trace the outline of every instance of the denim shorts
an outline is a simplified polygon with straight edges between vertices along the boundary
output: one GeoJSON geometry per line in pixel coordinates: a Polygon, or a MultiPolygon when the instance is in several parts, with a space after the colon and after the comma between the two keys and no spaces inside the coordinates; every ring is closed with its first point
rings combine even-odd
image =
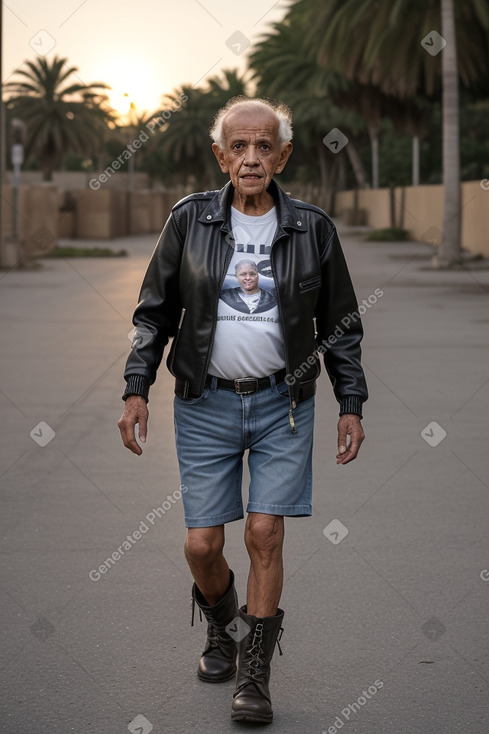
{"type": "Polygon", "coordinates": [[[272,376],[270,387],[248,395],[240,395],[228,390],[217,389],[215,377],[200,397],[190,399],[174,398],[175,435],[181,482],[187,489],[182,495],[186,527],[206,527],[219,525],[243,518],[242,483],[243,457],[247,450],[250,481],[247,511],[282,516],[309,516],[312,512],[312,459],[314,416],[314,397],[299,403],[293,413],[297,433],[292,432],[288,416],[290,407],[286,383],[275,384],[272,376]]]}

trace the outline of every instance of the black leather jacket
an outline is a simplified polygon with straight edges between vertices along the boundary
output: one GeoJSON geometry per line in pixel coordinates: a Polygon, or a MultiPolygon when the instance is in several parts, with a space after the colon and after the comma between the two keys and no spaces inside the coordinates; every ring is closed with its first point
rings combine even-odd
{"type": "MultiPolygon", "coordinates": [[[[234,240],[231,233],[230,208],[234,190],[230,181],[222,190],[193,194],[176,204],[161,234],[145,275],[133,321],[136,328],[135,336],[124,374],[127,384],[124,398],[131,394],[143,395],[147,399],[150,384],[154,382],[164,349],[171,336],[173,340],[167,360],[168,369],[177,378],[175,392],[181,397],[195,397],[203,392],[214,339],[219,294],[233,251],[234,240]]],[[[362,330],[356,299],[336,230],[330,218],[318,207],[289,198],[273,180],[268,190],[276,201],[278,224],[271,250],[271,265],[275,283],[284,343],[287,375],[286,380],[292,405],[312,395],[320,367],[318,354],[322,354],[336,397],[340,404],[340,412],[361,414],[362,406],[368,395],[363,371],[360,363],[362,330]]]]}

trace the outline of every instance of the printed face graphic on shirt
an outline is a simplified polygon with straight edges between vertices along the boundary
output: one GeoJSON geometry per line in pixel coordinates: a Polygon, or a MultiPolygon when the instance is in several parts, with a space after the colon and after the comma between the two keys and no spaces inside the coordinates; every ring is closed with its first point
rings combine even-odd
{"type": "Polygon", "coordinates": [[[245,293],[249,295],[257,293],[259,292],[258,283],[259,277],[256,263],[252,261],[242,261],[236,265],[236,277],[241,288],[245,293]]]}
{"type": "Polygon", "coordinates": [[[270,290],[260,287],[259,282],[260,277],[257,264],[254,260],[240,259],[235,265],[235,277],[240,285],[237,287],[226,288],[221,291],[220,298],[225,304],[233,309],[242,313],[251,313],[256,314],[271,310],[277,306],[275,295],[270,290]]]}

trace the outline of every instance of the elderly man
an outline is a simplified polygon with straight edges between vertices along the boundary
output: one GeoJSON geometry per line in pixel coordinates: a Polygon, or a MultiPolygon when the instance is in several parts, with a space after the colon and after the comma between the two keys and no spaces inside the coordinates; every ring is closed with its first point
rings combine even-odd
{"type": "Polygon", "coordinates": [[[147,440],[148,388],[154,382],[166,343],[174,337],[166,364],[175,378],[174,407],[176,442],[182,485],[186,528],[185,555],[195,582],[191,596],[207,619],[207,642],[198,666],[199,679],[216,683],[237,676],[231,714],[232,720],[271,723],[273,715],[269,691],[270,665],[285,613],[279,608],[283,579],[284,517],[311,515],[314,397],[321,354],[339,404],[337,464],[345,465],[355,459],[364,437],[360,415],[367,392],[360,360],[362,329],[359,318],[349,318],[358,306],[334,224],[320,208],[289,198],[272,179],[283,170],[292,151],[291,114],[286,105],[242,97],[231,100],[216,116],[211,132],[212,148],[222,171],[231,178],[221,191],[193,194],[174,206],[147,269],[133,321],[137,333],[126,366],[125,410],[119,422],[124,445],[139,456],[142,452],[134,431],[138,423],[140,444],[147,440]],[[225,523],[244,518],[241,493],[242,459],[247,450],[250,475],[249,498],[244,538],[250,561],[246,604],[238,608],[233,575],[223,554],[225,523]],[[271,296],[271,309],[261,314],[235,309],[220,296],[236,282],[236,266],[246,253],[250,257],[271,296]]]}

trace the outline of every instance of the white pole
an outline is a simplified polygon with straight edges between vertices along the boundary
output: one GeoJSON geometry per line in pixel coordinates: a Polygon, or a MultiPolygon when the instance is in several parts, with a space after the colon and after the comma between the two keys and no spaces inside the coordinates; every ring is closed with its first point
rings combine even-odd
{"type": "Polygon", "coordinates": [[[420,156],[419,136],[415,135],[412,140],[412,186],[419,186],[420,161],[419,154],[420,156]]]}

